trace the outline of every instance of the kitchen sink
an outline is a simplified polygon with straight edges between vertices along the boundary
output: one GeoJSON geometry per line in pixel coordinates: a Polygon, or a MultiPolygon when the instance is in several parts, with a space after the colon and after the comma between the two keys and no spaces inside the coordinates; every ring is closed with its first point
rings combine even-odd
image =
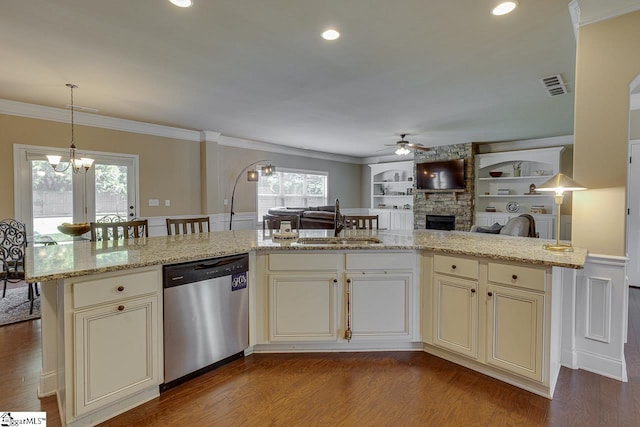
{"type": "Polygon", "coordinates": [[[373,237],[305,237],[297,239],[295,243],[301,245],[334,245],[338,246],[355,245],[360,245],[381,244],[382,242],[379,238],[373,237]]]}

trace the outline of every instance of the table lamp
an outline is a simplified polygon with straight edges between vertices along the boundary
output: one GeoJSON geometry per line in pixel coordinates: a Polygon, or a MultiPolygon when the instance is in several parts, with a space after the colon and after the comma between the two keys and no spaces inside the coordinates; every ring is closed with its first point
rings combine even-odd
{"type": "Polygon", "coordinates": [[[560,224],[561,216],[560,209],[563,202],[564,194],[565,191],[575,191],[586,190],[586,187],[579,184],[574,181],[569,177],[559,172],[540,186],[535,189],[538,191],[555,191],[555,203],[557,206],[556,233],[556,240],[555,245],[547,243],[543,245],[544,249],[552,251],[570,252],[574,250],[571,244],[560,244],[559,238],[560,234],[560,224]]]}

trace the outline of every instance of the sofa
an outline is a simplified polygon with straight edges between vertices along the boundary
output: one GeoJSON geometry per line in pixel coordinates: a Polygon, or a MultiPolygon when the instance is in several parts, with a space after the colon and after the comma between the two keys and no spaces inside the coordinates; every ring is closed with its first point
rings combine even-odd
{"type": "Polygon", "coordinates": [[[299,228],[304,229],[334,229],[335,225],[335,205],[325,205],[327,206],[303,207],[278,207],[269,209],[267,215],[264,216],[264,219],[273,220],[277,221],[279,217],[287,217],[294,216],[298,217],[299,228]]]}

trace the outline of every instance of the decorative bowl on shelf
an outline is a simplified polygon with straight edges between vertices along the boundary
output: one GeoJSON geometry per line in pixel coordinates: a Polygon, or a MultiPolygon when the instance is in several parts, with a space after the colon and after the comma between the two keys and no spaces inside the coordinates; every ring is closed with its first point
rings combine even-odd
{"type": "Polygon", "coordinates": [[[89,231],[90,227],[89,223],[79,223],[75,224],[67,223],[63,223],[57,227],[60,232],[67,235],[74,236],[79,236],[89,231]]]}
{"type": "Polygon", "coordinates": [[[502,171],[490,171],[489,174],[490,176],[495,178],[496,177],[501,177],[503,173],[502,171]]]}

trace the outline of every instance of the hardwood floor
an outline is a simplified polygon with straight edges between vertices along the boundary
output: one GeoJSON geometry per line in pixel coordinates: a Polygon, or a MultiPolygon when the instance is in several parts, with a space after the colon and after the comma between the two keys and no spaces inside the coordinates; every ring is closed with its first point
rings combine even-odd
{"type": "MultiPolygon", "coordinates": [[[[623,383],[584,371],[562,368],[554,399],[549,400],[421,352],[340,353],[306,354],[256,354],[234,362],[164,393],[160,397],[107,422],[103,426],[231,425],[315,425],[338,426],[366,425],[491,426],[640,426],[640,288],[630,291],[629,341],[625,349],[629,382],[623,383]]],[[[60,425],[54,397],[40,400],[35,396],[40,366],[39,320],[0,328],[0,364],[4,378],[0,401],[0,410],[25,411],[47,411],[48,427],[60,425]]]]}

